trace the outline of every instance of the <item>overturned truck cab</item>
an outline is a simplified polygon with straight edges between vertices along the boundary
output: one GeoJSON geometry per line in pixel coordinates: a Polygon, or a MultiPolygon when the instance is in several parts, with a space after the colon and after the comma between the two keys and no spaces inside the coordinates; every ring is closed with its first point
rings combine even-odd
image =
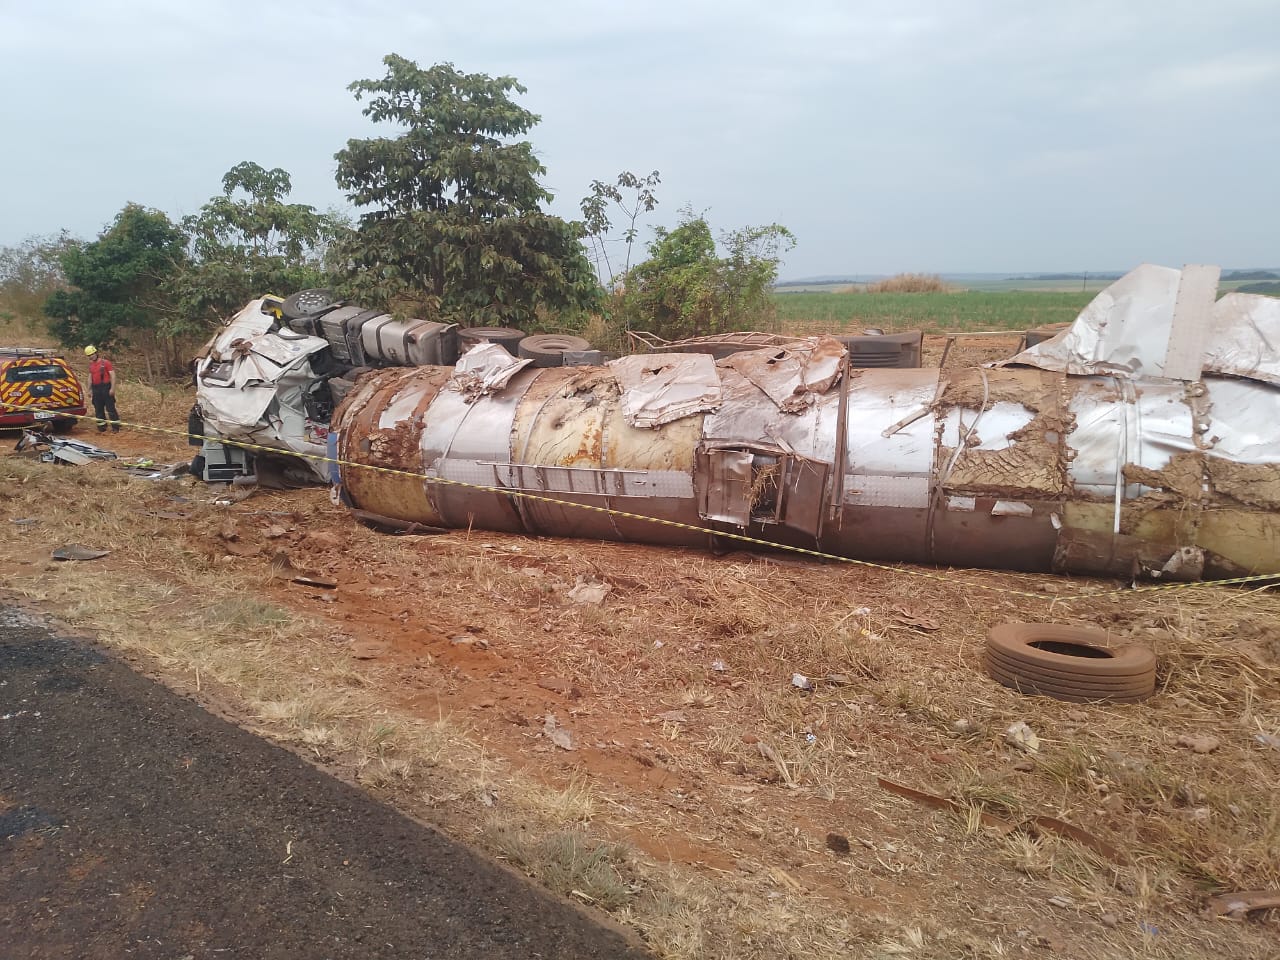
{"type": "Polygon", "coordinates": [[[1280,358],[1269,347],[1280,340],[1280,300],[1232,294],[1215,302],[1217,268],[1143,266],[1104,291],[1069,329],[1001,364],[967,369],[851,369],[842,343],[822,336],[724,357],[673,353],[627,356],[598,367],[532,368],[497,349],[472,351],[455,368],[426,367],[369,373],[356,384],[335,415],[343,497],[364,514],[438,527],[476,527],[521,533],[704,546],[725,533],[861,559],[1180,579],[1280,572],[1280,358]]]}

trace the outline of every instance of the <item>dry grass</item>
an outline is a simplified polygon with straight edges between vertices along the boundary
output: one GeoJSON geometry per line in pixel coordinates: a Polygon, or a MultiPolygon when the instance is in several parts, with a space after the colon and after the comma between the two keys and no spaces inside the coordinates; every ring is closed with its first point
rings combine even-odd
{"type": "MultiPolygon", "coordinates": [[[[74,470],[0,459],[0,522],[40,514],[43,522],[0,547],[10,587],[156,665],[176,685],[229,697],[261,732],[317,759],[340,764],[369,788],[510,860],[554,888],[633,923],[664,957],[1014,956],[1058,941],[1077,957],[1263,956],[1277,933],[1274,919],[1224,925],[1196,918],[1205,893],[1280,885],[1280,818],[1274,796],[1280,756],[1251,738],[1280,731],[1280,600],[1273,591],[1190,589],[1066,602],[1052,593],[1041,603],[983,588],[1029,588],[1054,578],[965,571],[927,580],[903,571],[462,532],[435,538],[387,538],[358,527],[314,491],[216,507],[205,488],[129,481],[107,465],[74,470]],[[985,679],[978,660],[988,627],[1016,617],[1090,623],[1154,646],[1162,661],[1157,696],[1135,707],[1082,706],[1020,696],[985,679]],[[991,831],[978,812],[1013,820],[1046,813],[1077,824],[1129,853],[1132,862],[1120,867],[1063,838],[991,831]],[[343,583],[333,604],[269,583],[267,559],[275,544],[343,583]],[[878,789],[877,775],[960,801],[959,813],[938,813],[878,789]],[[47,549],[66,540],[111,547],[113,555],[91,567],[46,563],[47,549]],[[1030,759],[1007,745],[1002,733],[1018,719],[1035,728],[1043,747],[1030,759]],[[603,606],[575,605],[566,596],[580,576],[612,585],[603,606]],[[369,661],[352,659],[353,644],[363,636],[417,652],[369,661]],[[574,751],[554,749],[540,731],[547,712],[574,735],[574,751]],[[264,550],[232,561],[218,530],[233,516],[242,546],[264,550]],[[1176,745],[1180,734],[1216,736],[1219,749],[1201,755],[1176,745]],[[190,521],[154,519],[179,494],[190,521]],[[307,546],[312,530],[338,531],[339,547],[307,546]],[[274,521],[294,531],[281,542],[261,539],[274,521]],[[827,849],[828,832],[849,838],[849,854],[827,849]],[[455,635],[484,638],[483,650],[451,644],[455,635]],[[539,686],[550,679],[573,686],[573,697],[539,686]],[[814,680],[811,693],[791,685],[794,672],[814,680]]],[[[172,418],[178,405],[157,395],[156,404],[172,418]]]]}
{"type": "Polygon", "coordinates": [[[948,285],[936,274],[902,273],[865,286],[860,292],[875,294],[882,293],[946,293],[953,292],[953,288],[948,285]]]}

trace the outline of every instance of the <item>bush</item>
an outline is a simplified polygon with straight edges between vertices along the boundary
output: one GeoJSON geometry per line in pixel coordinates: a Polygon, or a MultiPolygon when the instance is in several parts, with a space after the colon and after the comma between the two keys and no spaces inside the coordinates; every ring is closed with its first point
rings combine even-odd
{"type": "Polygon", "coordinates": [[[865,286],[865,292],[872,293],[925,293],[950,292],[951,288],[936,274],[902,273],[881,281],[865,286]]]}

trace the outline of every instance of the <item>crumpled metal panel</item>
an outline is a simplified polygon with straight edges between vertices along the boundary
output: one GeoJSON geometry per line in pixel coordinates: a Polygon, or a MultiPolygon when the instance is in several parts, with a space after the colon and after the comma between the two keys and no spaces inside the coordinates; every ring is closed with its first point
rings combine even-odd
{"type": "MultiPolygon", "coordinates": [[[[1196,380],[1171,353],[1186,339],[1174,326],[1179,295],[1208,297],[1196,285],[1216,282],[1216,268],[1190,268],[1186,271],[1144,264],[1101,291],[1085,308],[1067,330],[994,366],[1024,365],[1076,375],[1110,375],[1127,378],[1157,378],[1176,375],[1196,380]],[[1166,369],[1167,364],[1176,362],[1179,369],[1166,369]]],[[[1205,340],[1199,367],[1203,374],[1240,377],[1280,385],[1280,299],[1232,292],[1217,300],[1209,309],[1207,328],[1195,331],[1205,340]]]]}
{"type": "Polygon", "coordinates": [[[843,344],[831,337],[815,337],[788,347],[779,347],[738,353],[719,361],[719,366],[734,369],[761,390],[779,409],[789,413],[800,413],[828,391],[840,375],[846,351],[843,344]]]}
{"type": "Polygon", "coordinates": [[[1205,352],[1204,372],[1247,378],[1280,385],[1280,298],[1231,292],[1219,299],[1213,309],[1213,336],[1205,352]]]}
{"type": "Polygon", "coordinates": [[[517,359],[499,344],[483,341],[468,349],[458,360],[450,387],[470,398],[497,391],[507,386],[516,373],[532,364],[532,359],[517,359]]]}
{"type": "Polygon", "coordinates": [[[685,417],[716,409],[722,401],[720,380],[712,357],[705,354],[673,354],[669,355],[632,355],[613,360],[608,363],[622,391],[621,401],[624,418],[629,425],[640,428],[652,428],[685,417]]]}
{"type": "Polygon", "coordinates": [[[1150,264],[1143,264],[1104,289],[1084,309],[1067,330],[996,365],[1025,365],[1076,375],[1161,376],[1182,271],[1150,264]]]}
{"type": "Polygon", "coordinates": [[[835,393],[827,393],[798,413],[786,413],[772,402],[757,385],[733,368],[720,365],[719,369],[724,400],[718,409],[706,415],[702,433],[708,441],[774,446],[810,459],[832,461],[835,453],[835,429],[839,400],[835,393]]]}

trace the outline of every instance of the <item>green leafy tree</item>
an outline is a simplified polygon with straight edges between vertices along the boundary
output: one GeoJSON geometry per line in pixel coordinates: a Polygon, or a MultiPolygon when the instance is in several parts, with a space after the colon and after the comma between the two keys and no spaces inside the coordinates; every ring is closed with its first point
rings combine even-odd
{"type": "Polygon", "coordinates": [[[648,245],[648,259],[626,272],[616,292],[618,312],[629,328],[645,329],[671,340],[748,329],[767,329],[776,321],[771,295],[781,256],[794,246],[794,237],[786,227],[774,224],[723,232],[718,245],[705,217],[687,207],[681,210],[680,221],[674,229],[657,228],[655,239],[648,245]]]}
{"type": "Polygon", "coordinates": [[[25,317],[40,316],[44,302],[56,291],[65,288],[66,282],[62,269],[62,257],[77,241],[64,231],[57,235],[30,237],[16,245],[0,248],[0,298],[7,308],[25,317]]]}
{"type": "Polygon", "coordinates": [[[656,171],[642,177],[629,171],[622,171],[612,183],[596,180],[592,182],[589,194],[580,201],[587,238],[598,276],[606,287],[612,287],[615,276],[609,252],[609,243],[620,242],[626,247],[622,270],[624,274],[630,270],[633,247],[638,235],[637,221],[642,213],[652,212],[659,203],[654,190],[660,183],[660,173],[656,171]],[[620,211],[625,225],[619,238],[609,238],[613,225],[609,214],[615,207],[620,211]]]}
{"type": "Polygon", "coordinates": [[[277,167],[269,170],[253,162],[241,162],[223,176],[223,192],[204,205],[199,212],[182,221],[189,238],[187,267],[177,275],[170,289],[176,308],[177,334],[204,327],[211,322],[228,317],[250,300],[265,293],[285,294],[326,283],[324,256],[347,225],[340,217],[319,212],[310,205],[287,202],[292,188],[289,173],[277,167]]]}
{"type": "Polygon", "coordinates": [[[580,244],[582,225],[545,213],[541,206],[552,198],[538,179],[546,173],[528,141],[521,139],[540,119],[514,102],[510,94],[527,92],[514,78],[461,73],[447,62],[424,69],[396,54],[385,57],[386,76],[375,80],[358,80],[350,86],[367,117],[398,129],[395,135],[351,141],[337,155],[337,182],[362,212],[356,231],[342,247],[349,292],[364,301],[473,325],[531,326],[557,315],[562,324],[581,317],[596,301],[599,287],[580,244]]]}
{"type": "Polygon", "coordinates": [[[73,346],[91,343],[112,345],[128,343],[135,335],[157,332],[173,309],[164,289],[185,260],[185,235],[160,211],[128,203],[96,241],[71,245],[61,257],[61,267],[69,289],[55,291],[44,304],[45,314],[52,319],[50,330],[64,345],[73,346]]]}

